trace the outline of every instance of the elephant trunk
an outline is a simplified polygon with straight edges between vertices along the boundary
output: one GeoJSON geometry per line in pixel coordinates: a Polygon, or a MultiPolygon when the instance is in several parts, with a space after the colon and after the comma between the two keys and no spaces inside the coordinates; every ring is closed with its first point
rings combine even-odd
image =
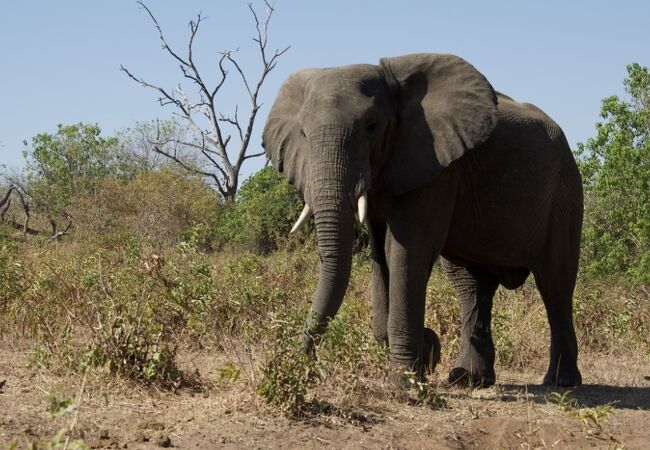
{"type": "Polygon", "coordinates": [[[355,192],[358,181],[353,165],[345,155],[349,155],[350,135],[346,128],[326,126],[316,130],[310,137],[312,156],[309,172],[310,181],[308,185],[307,201],[313,210],[320,258],[320,271],[318,283],[313,299],[310,314],[306,322],[305,344],[307,351],[312,351],[315,339],[324,333],[328,323],[336,314],[341,304],[349,282],[352,256],[355,192]]]}

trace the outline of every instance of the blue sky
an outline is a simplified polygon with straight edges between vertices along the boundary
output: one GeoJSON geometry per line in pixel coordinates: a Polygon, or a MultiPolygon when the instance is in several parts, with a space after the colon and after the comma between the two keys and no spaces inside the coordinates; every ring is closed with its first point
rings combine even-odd
{"type": "MultiPolygon", "coordinates": [[[[260,131],[280,84],[291,72],[304,67],[321,67],[360,63],[376,63],[380,57],[419,52],[454,53],[468,60],[487,76],[495,88],[519,100],[531,102],[541,107],[562,126],[572,146],[593,135],[602,97],[621,93],[626,64],[634,62],[650,66],[650,1],[512,1],[326,0],[320,1],[274,0],[276,10],[270,29],[270,48],[292,45],[268,80],[261,93],[262,106],[251,149],[260,147],[260,131]]],[[[171,117],[172,109],[159,107],[155,93],[136,84],[119,71],[120,64],[146,79],[171,89],[182,79],[177,65],[161,50],[157,35],[145,13],[131,0],[109,0],[12,1],[2,0],[0,8],[0,84],[2,91],[0,130],[0,164],[16,167],[22,166],[22,142],[41,132],[55,132],[57,123],[98,122],[106,136],[140,121],[171,117]]],[[[196,59],[203,71],[214,79],[218,51],[240,47],[239,57],[247,70],[255,69],[258,62],[253,36],[254,28],[246,0],[149,1],[148,5],[156,15],[171,44],[183,51],[186,45],[188,21],[201,11],[206,18],[197,37],[196,59]]],[[[235,82],[225,88],[219,100],[224,112],[231,112],[238,103],[244,110],[248,102],[235,82]]],[[[260,158],[244,167],[245,176],[263,166],[260,158]]],[[[264,3],[252,0],[261,11],[264,3]]]]}

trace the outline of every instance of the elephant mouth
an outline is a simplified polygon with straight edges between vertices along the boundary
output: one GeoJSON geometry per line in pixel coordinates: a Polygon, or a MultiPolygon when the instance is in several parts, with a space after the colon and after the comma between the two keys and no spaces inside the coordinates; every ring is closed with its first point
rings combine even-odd
{"type": "MultiPolygon", "coordinates": [[[[305,205],[302,211],[297,220],[290,231],[290,235],[294,233],[301,229],[309,220],[312,216],[313,212],[311,208],[307,202],[305,202],[305,205]]],[[[357,216],[360,223],[364,224],[367,216],[368,204],[367,193],[363,192],[359,197],[357,201],[357,216]]]]}

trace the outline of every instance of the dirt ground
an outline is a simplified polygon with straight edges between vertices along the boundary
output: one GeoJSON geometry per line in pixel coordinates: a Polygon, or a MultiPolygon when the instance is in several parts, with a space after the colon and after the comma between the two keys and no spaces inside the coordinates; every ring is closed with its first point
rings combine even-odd
{"type": "MultiPolygon", "coordinates": [[[[319,392],[320,403],[314,404],[314,413],[299,419],[287,418],[264,404],[247,382],[225,388],[210,382],[197,389],[181,389],[175,393],[134,387],[126,383],[90,377],[85,382],[80,407],[60,417],[50,418],[48,394],[60,399],[76,397],[83,380],[77,376],[65,378],[27,368],[29,357],[28,350],[3,342],[0,353],[0,448],[7,448],[16,442],[19,449],[43,439],[51,439],[61,428],[73,426],[73,436],[84,439],[88,447],[143,449],[164,447],[185,448],[384,448],[388,449],[447,448],[650,448],[650,364],[642,359],[582,358],[581,366],[585,384],[570,393],[579,404],[565,413],[548,398],[555,391],[537,386],[542,372],[498,372],[498,386],[480,390],[439,388],[446,405],[437,409],[378,393],[368,396],[364,404],[345,407],[329,404],[326,392],[319,392]],[[588,416],[595,416],[601,425],[596,425],[588,416]]],[[[204,356],[187,362],[205,378],[214,378],[214,363],[204,356]]]]}

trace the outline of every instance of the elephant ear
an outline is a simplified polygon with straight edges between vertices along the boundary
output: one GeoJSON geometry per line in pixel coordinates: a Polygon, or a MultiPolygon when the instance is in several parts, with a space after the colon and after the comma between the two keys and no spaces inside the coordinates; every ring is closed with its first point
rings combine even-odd
{"type": "Polygon", "coordinates": [[[268,157],[276,169],[295,187],[304,195],[307,181],[307,163],[308,143],[303,133],[297,116],[304,103],[305,95],[305,87],[310,78],[321,69],[304,69],[293,74],[284,82],[269,114],[263,131],[262,144],[268,157]]]}
{"type": "Polygon", "coordinates": [[[386,74],[389,84],[396,94],[398,115],[398,121],[391,155],[383,170],[383,180],[388,191],[397,195],[422,186],[437,176],[441,170],[460,157],[467,151],[483,143],[496,125],[497,99],[492,86],[474,67],[459,57],[443,54],[415,54],[404,56],[380,59],[380,65],[386,74]]]}

